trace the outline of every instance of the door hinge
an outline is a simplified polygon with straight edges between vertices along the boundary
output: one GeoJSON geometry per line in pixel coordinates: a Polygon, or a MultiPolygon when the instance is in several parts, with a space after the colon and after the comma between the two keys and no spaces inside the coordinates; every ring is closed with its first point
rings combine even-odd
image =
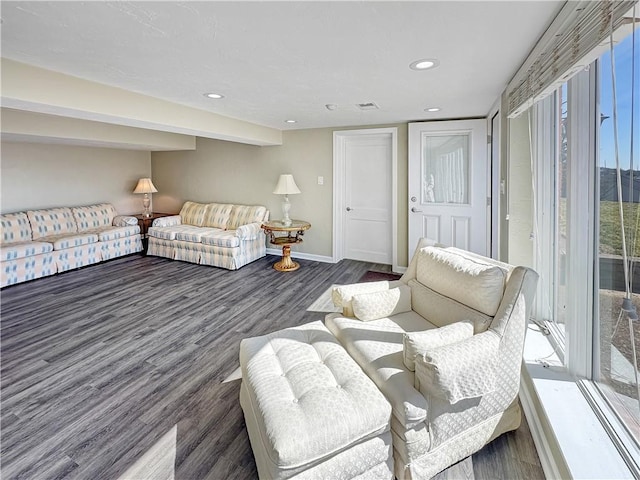
{"type": "Polygon", "coordinates": [[[491,135],[487,135],[487,143],[490,144],[492,143],[492,137],[491,135]]]}

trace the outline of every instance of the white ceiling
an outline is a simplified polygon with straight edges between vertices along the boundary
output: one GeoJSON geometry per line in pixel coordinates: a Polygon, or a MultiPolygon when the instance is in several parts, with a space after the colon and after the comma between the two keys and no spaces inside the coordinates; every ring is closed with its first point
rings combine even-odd
{"type": "Polygon", "coordinates": [[[250,122],[279,129],[383,124],[431,119],[485,116],[562,5],[563,1],[366,2],[1,2],[2,57],[250,122]],[[429,71],[413,71],[407,66],[416,59],[437,57],[441,66],[429,71]],[[381,109],[362,112],[354,104],[374,101],[381,109]],[[214,91],[226,96],[221,100],[206,99],[202,93],[214,91]],[[441,113],[425,113],[425,107],[441,106],[441,113]],[[337,109],[329,112],[324,104],[337,104],[337,109]],[[296,124],[283,123],[288,119],[298,120],[296,124]]]}

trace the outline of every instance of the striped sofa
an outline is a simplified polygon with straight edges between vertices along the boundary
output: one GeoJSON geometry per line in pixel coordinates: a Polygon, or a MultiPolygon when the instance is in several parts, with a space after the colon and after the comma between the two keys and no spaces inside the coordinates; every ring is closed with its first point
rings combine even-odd
{"type": "Polygon", "coordinates": [[[0,287],[11,285],[96,263],[105,260],[142,251],[140,228],[135,217],[119,216],[112,204],[105,203],[90,206],[54,208],[6,214],[0,215],[0,225],[2,229],[0,240],[0,248],[1,270],[0,287]]]}
{"type": "Polygon", "coordinates": [[[155,219],[148,231],[148,254],[183,261],[235,270],[266,255],[266,247],[265,236],[261,229],[261,223],[268,220],[269,212],[264,206],[252,206],[212,203],[205,204],[187,201],[178,215],[155,219]]]}

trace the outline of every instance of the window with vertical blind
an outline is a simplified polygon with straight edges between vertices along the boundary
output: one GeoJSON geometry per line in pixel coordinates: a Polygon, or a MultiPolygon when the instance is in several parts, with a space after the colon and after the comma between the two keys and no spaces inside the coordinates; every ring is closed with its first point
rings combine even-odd
{"type": "MultiPolygon", "coordinates": [[[[614,12],[635,2],[591,2],[606,4],[608,30],[590,51],[575,54],[592,60],[587,65],[563,63],[560,52],[566,43],[558,40],[556,64],[568,68],[564,74],[557,68],[555,79],[542,81],[545,62],[530,62],[530,70],[541,69],[537,74],[528,73],[530,80],[512,84],[510,106],[512,115],[527,115],[530,127],[534,204],[534,238],[536,267],[541,275],[536,303],[536,318],[543,323],[568,371],[572,373],[632,471],[640,477],[640,389],[639,385],[640,325],[637,314],[640,309],[640,104],[638,82],[640,78],[640,34],[632,11],[614,12]],[[517,90],[531,80],[539,88],[524,94],[517,90]]],[[[595,14],[603,6],[593,6],[581,15],[595,14]]]]}

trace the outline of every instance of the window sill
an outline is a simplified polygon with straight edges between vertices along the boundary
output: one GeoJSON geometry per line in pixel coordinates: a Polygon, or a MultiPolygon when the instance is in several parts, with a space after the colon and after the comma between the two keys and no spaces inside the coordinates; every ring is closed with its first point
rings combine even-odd
{"type": "Polygon", "coordinates": [[[525,343],[524,358],[520,396],[523,409],[531,430],[545,474],[547,478],[601,479],[625,479],[632,478],[632,474],[575,381],[562,365],[547,338],[538,331],[528,329],[525,343]]]}

